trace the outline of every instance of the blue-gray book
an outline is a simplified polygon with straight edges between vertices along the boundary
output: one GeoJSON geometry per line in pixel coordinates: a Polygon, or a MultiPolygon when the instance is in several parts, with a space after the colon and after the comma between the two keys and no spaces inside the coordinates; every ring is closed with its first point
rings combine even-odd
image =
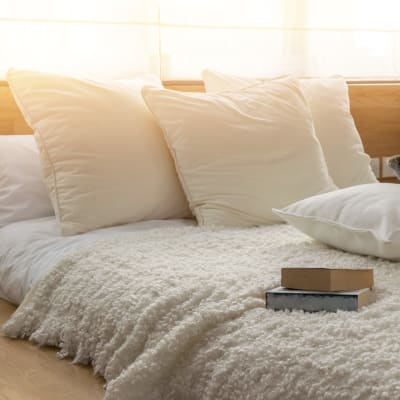
{"type": "Polygon", "coordinates": [[[368,288],[351,291],[332,292],[324,291],[317,291],[295,290],[288,289],[281,287],[266,291],[266,308],[276,310],[301,310],[309,312],[326,311],[331,312],[335,312],[339,310],[350,311],[357,311],[362,307],[370,303],[371,290],[368,288]]]}

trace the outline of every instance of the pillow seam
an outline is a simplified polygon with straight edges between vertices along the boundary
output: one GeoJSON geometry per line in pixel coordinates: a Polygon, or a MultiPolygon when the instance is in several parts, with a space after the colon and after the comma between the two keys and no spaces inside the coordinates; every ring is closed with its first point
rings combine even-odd
{"type": "Polygon", "coordinates": [[[41,145],[44,150],[46,154],[47,159],[49,162],[52,172],[52,177],[54,188],[56,200],[58,210],[57,217],[62,225],[64,221],[60,212],[61,207],[60,206],[60,202],[58,190],[57,183],[56,171],[53,163],[49,155],[48,150],[44,142],[39,128],[33,128],[32,119],[30,112],[23,106],[18,93],[17,94],[18,90],[15,89],[11,83],[9,86],[11,91],[18,106],[23,116],[33,131],[34,136],[39,138],[41,145]]]}

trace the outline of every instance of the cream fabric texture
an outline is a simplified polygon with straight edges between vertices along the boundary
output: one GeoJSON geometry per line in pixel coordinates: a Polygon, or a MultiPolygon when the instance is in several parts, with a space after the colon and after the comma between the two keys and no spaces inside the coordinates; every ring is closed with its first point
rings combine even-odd
{"type": "Polygon", "coordinates": [[[188,206],[160,129],[144,103],[140,93],[143,84],[161,84],[156,78],[146,77],[112,83],[100,83],[64,76],[35,72],[11,70],[8,74],[8,80],[15,97],[28,123],[34,130],[40,153],[46,183],[49,189],[55,211],[60,223],[63,234],[70,235],[92,230],[98,228],[149,219],[179,218],[189,215],[188,206]]]}
{"type": "MultiPolygon", "coordinates": [[[[309,79],[300,79],[302,89],[310,105],[316,134],[322,146],[330,175],[335,183],[340,188],[369,183],[376,183],[377,180],[370,166],[370,158],[364,151],[362,142],[350,112],[350,108],[347,84],[342,77],[309,79]]],[[[239,77],[209,70],[205,70],[202,75],[207,92],[218,92],[237,89],[271,80],[239,77]]]]}
{"type": "Polygon", "coordinates": [[[36,285],[5,327],[6,334],[13,337],[26,337],[42,345],[60,346],[60,356],[74,356],[74,361],[92,365],[106,380],[105,400],[371,400],[396,400],[399,394],[399,347],[400,264],[342,252],[313,241],[286,223],[267,227],[245,229],[161,228],[133,233],[91,244],[77,254],[66,257],[36,285]],[[330,313],[276,312],[265,309],[265,291],[279,285],[281,267],[288,264],[302,267],[375,268],[375,302],[359,311],[330,313]]]}
{"type": "Polygon", "coordinates": [[[37,145],[32,135],[4,135],[0,137],[0,227],[14,222],[36,218],[45,217],[54,215],[54,213],[47,188],[44,182],[37,145]]]}
{"type": "Polygon", "coordinates": [[[277,223],[282,221],[272,211],[273,207],[283,206],[315,194],[336,189],[328,173],[320,145],[314,134],[311,113],[296,80],[285,79],[280,81],[265,83],[253,88],[219,94],[189,94],[153,87],[145,87],[142,92],[145,100],[163,129],[191,208],[200,225],[246,226],[277,223]]]}
{"type": "Polygon", "coordinates": [[[400,193],[400,185],[385,183],[360,185],[312,197],[296,203],[282,210],[276,210],[277,214],[289,223],[312,237],[325,243],[340,249],[356,253],[376,256],[393,260],[400,260],[400,209],[399,205],[400,193]]]}

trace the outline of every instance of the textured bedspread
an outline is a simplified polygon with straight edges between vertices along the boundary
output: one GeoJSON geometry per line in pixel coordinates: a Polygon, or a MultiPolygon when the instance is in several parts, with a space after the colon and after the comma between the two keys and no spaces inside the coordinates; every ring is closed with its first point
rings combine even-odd
{"type": "Polygon", "coordinates": [[[34,342],[59,346],[61,356],[73,356],[77,362],[90,363],[107,381],[106,400],[152,400],[287,399],[302,400],[325,399],[400,399],[400,264],[343,253],[313,242],[288,226],[280,225],[267,228],[211,231],[198,228],[161,229],[102,240],[63,261],[34,287],[24,302],[5,327],[6,334],[13,337],[30,337],[34,342]],[[357,313],[345,312],[331,313],[273,312],[265,309],[264,290],[278,285],[281,266],[375,267],[376,302],[357,313]]]}

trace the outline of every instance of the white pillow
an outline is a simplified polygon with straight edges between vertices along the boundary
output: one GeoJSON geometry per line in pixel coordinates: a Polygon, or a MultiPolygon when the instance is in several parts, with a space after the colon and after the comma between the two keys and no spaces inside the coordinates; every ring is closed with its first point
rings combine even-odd
{"type": "Polygon", "coordinates": [[[282,222],[272,211],[273,207],[283,206],[311,195],[336,189],[327,171],[320,145],[314,134],[311,115],[304,97],[295,80],[286,79],[235,92],[226,92],[222,94],[202,94],[184,93],[153,87],[145,87],[142,92],[144,97],[163,129],[192,210],[200,225],[247,226],[282,222]]]}
{"type": "MultiPolygon", "coordinates": [[[[315,131],[323,149],[329,172],[336,185],[341,188],[361,184],[377,182],[370,165],[370,157],[364,153],[362,142],[351,115],[347,84],[343,78],[338,78],[312,79],[301,79],[301,85],[310,106],[314,122],[315,131]]],[[[251,85],[262,83],[272,79],[261,79],[243,78],[220,73],[215,71],[205,70],[202,75],[207,92],[219,92],[227,90],[236,90],[251,85]]]]}
{"type": "Polygon", "coordinates": [[[293,204],[282,210],[274,210],[277,214],[289,223],[305,233],[318,240],[334,247],[359,254],[372,255],[393,260],[400,260],[400,184],[377,183],[356,186],[312,197],[293,204]]]}
{"type": "MultiPolygon", "coordinates": [[[[140,93],[142,87],[148,80],[144,78],[110,84],[81,80],[75,78],[44,73],[12,70],[8,74],[8,80],[15,97],[29,125],[34,129],[40,152],[45,178],[63,234],[72,235],[102,227],[127,223],[148,219],[161,219],[185,217],[190,213],[161,131],[145,105],[140,93]]],[[[154,77],[149,80],[154,84],[154,77]]]]}
{"type": "Polygon", "coordinates": [[[37,146],[35,141],[33,135],[0,135],[0,227],[4,226],[10,223],[31,219],[45,217],[54,215],[48,191],[44,183],[37,146]]]}

